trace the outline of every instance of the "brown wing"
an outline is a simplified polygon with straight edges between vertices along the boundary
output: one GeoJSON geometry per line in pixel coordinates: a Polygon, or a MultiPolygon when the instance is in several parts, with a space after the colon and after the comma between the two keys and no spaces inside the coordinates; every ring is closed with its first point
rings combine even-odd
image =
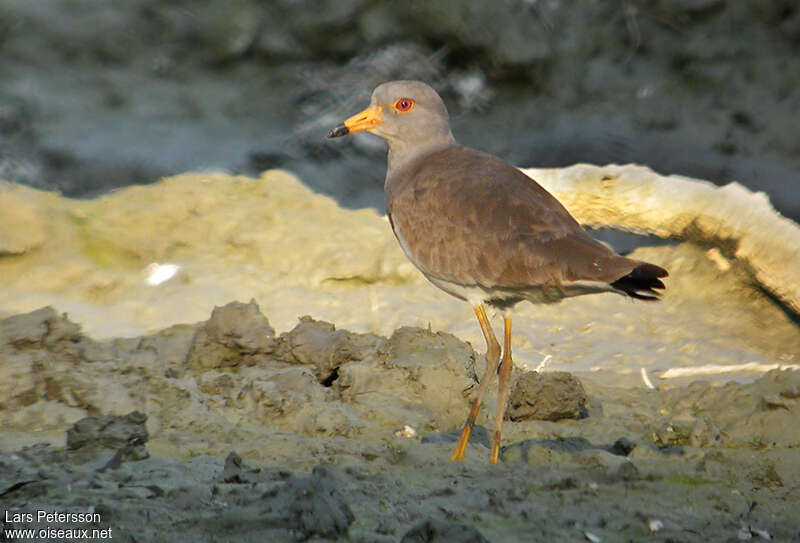
{"type": "Polygon", "coordinates": [[[515,168],[490,155],[462,147],[451,147],[428,156],[389,175],[386,188],[387,206],[395,233],[412,261],[426,274],[438,279],[463,285],[500,286],[515,288],[580,280],[609,282],[625,275],[637,266],[636,261],[620,257],[603,245],[590,238],[557,200],[533,180],[515,168]]]}

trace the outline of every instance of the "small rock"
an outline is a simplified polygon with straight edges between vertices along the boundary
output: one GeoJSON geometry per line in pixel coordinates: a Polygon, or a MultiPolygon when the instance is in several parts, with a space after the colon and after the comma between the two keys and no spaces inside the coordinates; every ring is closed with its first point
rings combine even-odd
{"type": "Polygon", "coordinates": [[[241,458],[236,452],[232,451],[228,455],[225,460],[223,471],[221,477],[223,482],[231,484],[246,484],[254,482],[253,475],[257,474],[260,470],[251,468],[244,464],[241,458]]]}
{"type": "Polygon", "coordinates": [[[118,416],[114,415],[96,416],[87,417],[76,422],[67,432],[67,448],[74,450],[89,446],[97,446],[105,448],[120,449],[129,445],[143,445],[150,438],[145,425],[147,418],[146,414],[134,411],[126,415],[118,416]]]}
{"type": "Polygon", "coordinates": [[[602,447],[609,452],[616,455],[624,456],[628,456],[633,450],[636,446],[636,443],[629,439],[625,437],[621,437],[615,441],[611,446],[602,447]]]}
{"type": "Polygon", "coordinates": [[[571,418],[575,419],[582,418],[586,412],[587,395],[580,381],[567,372],[550,372],[546,373],[528,372],[520,376],[510,396],[506,418],[513,421],[536,420],[545,420],[554,421],[571,418]]]}
{"type": "Polygon", "coordinates": [[[243,463],[241,458],[237,453],[232,451],[226,458],[225,461],[222,476],[223,481],[227,483],[240,483],[244,482],[239,479],[243,463]]]}

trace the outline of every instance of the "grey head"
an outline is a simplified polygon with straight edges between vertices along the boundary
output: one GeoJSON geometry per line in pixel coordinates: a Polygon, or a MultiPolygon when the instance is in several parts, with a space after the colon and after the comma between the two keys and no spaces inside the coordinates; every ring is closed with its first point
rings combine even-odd
{"type": "Polygon", "coordinates": [[[330,132],[328,137],[337,137],[359,132],[367,131],[381,137],[387,141],[389,148],[389,168],[397,167],[408,160],[455,144],[449,123],[449,117],[445,104],[435,90],[421,81],[409,81],[401,80],[383,83],[373,91],[369,107],[347,119],[344,123],[330,132]]]}

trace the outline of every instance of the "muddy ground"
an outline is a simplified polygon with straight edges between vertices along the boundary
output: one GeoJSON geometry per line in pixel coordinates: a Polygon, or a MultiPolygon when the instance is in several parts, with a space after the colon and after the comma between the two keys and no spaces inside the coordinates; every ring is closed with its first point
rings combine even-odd
{"type": "MultiPolygon", "coordinates": [[[[4,528],[111,529],[115,541],[646,541],[734,541],[759,538],[787,541],[800,540],[800,372],[774,370],[747,384],[731,382],[718,387],[705,382],[656,389],[602,386],[585,373],[578,382],[556,372],[544,373],[546,394],[535,394],[537,377],[519,373],[515,380],[530,385],[515,393],[520,415],[571,419],[506,421],[501,463],[488,465],[488,432],[477,431],[462,463],[447,461],[484,362],[480,353],[453,335],[411,327],[399,328],[389,337],[338,330],[331,324],[304,316],[291,331],[278,335],[255,303],[234,302],[215,309],[207,322],[169,327],[152,335],[97,341],[83,334],[79,325],[48,307],[0,321],[0,348],[4,369],[0,390],[0,415],[3,421],[0,461],[0,502],[7,515],[38,511],[97,513],[98,522],[6,522],[4,528]]],[[[494,408],[492,393],[478,422],[485,424],[494,408]]]]}
{"type": "MultiPolygon", "coordinates": [[[[659,304],[636,303],[611,294],[581,297],[547,307],[520,304],[514,318],[515,387],[503,433],[501,463],[489,466],[488,430],[497,399],[491,385],[465,462],[448,462],[483,367],[484,343],[468,306],[430,286],[402,255],[385,218],[370,210],[351,211],[311,191],[286,172],[270,171],[255,179],[217,174],[188,174],[83,202],[13,184],[0,184],[0,438],[0,501],[5,529],[110,530],[114,541],[739,541],[747,538],[800,541],[800,335],[796,318],[763,293],[744,269],[719,249],[685,243],[639,249],[634,255],[669,269],[665,299],[659,304]],[[92,514],[98,517],[37,522],[36,512],[92,514]],[[153,282],[153,270],[171,267],[176,274],[153,282]]],[[[66,540],[53,531],[37,533],[38,540],[66,540]]]]}

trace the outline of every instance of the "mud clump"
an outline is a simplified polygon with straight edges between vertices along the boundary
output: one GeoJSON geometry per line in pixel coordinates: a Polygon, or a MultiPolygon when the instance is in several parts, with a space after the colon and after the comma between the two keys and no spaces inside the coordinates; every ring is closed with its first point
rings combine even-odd
{"type": "Polygon", "coordinates": [[[537,420],[557,421],[564,419],[575,419],[587,417],[586,405],[587,401],[587,395],[580,381],[569,373],[563,372],[541,373],[531,371],[521,375],[510,395],[506,419],[514,421],[537,420]]]}
{"type": "Polygon", "coordinates": [[[81,340],[80,325],[69,321],[66,315],[59,316],[53,308],[48,306],[22,315],[16,315],[0,321],[0,344],[8,344],[21,350],[43,348],[53,351],[63,350],[63,344],[77,343],[81,340]]]}
{"type": "Polygon", "coordinates": [[[251,300],[248,304],[233,302],[221,307],[215,307],[210,318],[197,332],[193,340],[186,362],[188,367],[209,368],[223,368],[241,365],[254,365],[259,359],[271,353],[275,344],[275,332],[264,315],[260,311],[255,301],[251,300]]]}
{"type": "Polygon", "coordinates": [[[75,450],[85,447],[101,447],[115,449],[128,445],[143,445],[148,440],[149,435],[145,425],[147,416],[137,411],[121,416],[110,415],[86,417],[75,423],[67,432],[67,449],[75,450]]]}
{"type": "Polygon", "coordinates": [[[97,384],[71,370],[75,365],[86,361],[93,354],[97,354],[97,343],[82,335],[80,325],[70,321],[66,315],[58,315],[54,309],[48,306],[34,311],[0,320],[0,358],[3,368],[4,379],[0,379],[0,412],[17,412],[42,400],[57,402],[73,407],[87,407],[90,402],[89,397],[97,391],[97,384]]]}
{"type": "Polygon", "coordinates": [[[355,334],[345,330],[339,330],[331,323],[315,320],[309,316],[303,316],[296,327],[278,338],[275,357],[286,362],[313,366],[313,372],[319,382],[325,386],[331,386],[338,377],[340,368],[347,363],[364,359],[369,353],[373,353],[382,339],[372,334],[355,334]]]}

